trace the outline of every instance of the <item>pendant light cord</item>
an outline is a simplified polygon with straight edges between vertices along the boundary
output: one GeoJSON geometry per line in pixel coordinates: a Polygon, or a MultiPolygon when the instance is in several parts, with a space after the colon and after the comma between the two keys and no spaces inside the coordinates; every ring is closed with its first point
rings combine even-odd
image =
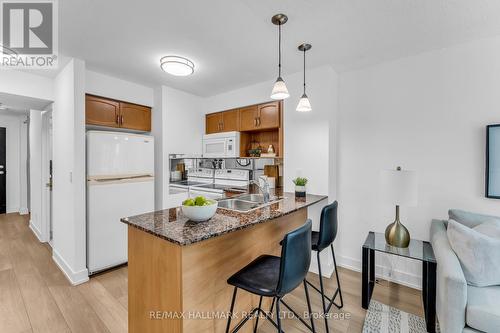
{"type": "Polygon", "coordinates": [[[306,51],[304,47],[303,54],[303,80],[304,78],[303,85],[303,92],[305,95],[306,91],[306,70],[305,72],[306,64],[306,51]]]}
{"type": "Polygon", "coordinates": [[[279,29],[279,73],[278,77],[281,77],[281,23],[278,25],[279,29]]]}

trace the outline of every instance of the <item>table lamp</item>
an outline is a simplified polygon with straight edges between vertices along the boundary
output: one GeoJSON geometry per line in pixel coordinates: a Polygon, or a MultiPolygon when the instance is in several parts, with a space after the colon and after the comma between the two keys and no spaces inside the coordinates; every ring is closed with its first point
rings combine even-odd
{"type": "Polygon", "coordinates": [[[382,192],[382,197],[385,202],[396,206],[396,214],[394,222],[388,225],[385,232],[386,241],[389,245],[402,248],[408,247],[410,240],[410,235],[407,228],[400,222],[400,206],[417,206],[417,176],[415,171],[402,170],[400,166],[395,170],[383,170],[381,174],[382,192]]]}

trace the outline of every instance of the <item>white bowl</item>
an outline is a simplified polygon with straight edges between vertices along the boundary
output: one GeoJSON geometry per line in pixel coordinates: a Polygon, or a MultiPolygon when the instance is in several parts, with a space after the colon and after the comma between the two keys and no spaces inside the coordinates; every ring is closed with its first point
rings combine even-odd
{"type": "Polygon", "coordinates": [[[188,206],[182,205],[182,211],[185,216],[191,220],[197,222],[206,221],[213,217],[215,214],[218,206],[218,202],[212,199],[213,203],[205,206],[188,206]]]}

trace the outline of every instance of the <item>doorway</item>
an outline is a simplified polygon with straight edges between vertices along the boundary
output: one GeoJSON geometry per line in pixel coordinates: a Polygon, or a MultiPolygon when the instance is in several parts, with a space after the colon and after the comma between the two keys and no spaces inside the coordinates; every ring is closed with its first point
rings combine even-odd
{"type": "Polygon", "coordinates": [[[53,183],[52,160],[53,143],[52,142],[52,111],[50,107],[48,110],[42,112],[42,146],[41,144],[42,152],[41,156],[42,170],[42,220],[43,218],[42,226],[46,226],[43,232],[50,245],[52,245],[53,228],[52,227],[52,191],[53,183]]]}
{"type": "Polygon", "coordinates": [[[5,214],[6,212],[6,171],[7,173],[6,166],[6,127],[0,127],[0,214],[5,214]]]}

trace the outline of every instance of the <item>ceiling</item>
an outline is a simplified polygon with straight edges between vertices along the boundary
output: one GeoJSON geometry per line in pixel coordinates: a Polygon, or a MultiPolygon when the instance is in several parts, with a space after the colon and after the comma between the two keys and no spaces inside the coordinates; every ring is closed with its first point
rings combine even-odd
{"type": "Polygon", "coordinates": [[[283,65],[284,75],[300,71],[302,67],[302,57],[295,47],[306,40],[314,46],[308,54],[308,66],[313,67],[328,64],[340,72],[473,40],[500,34],[500,1],[494,0],[226,0],[197,1],[149,0],[134,1],[112,0],[59,0],[59,14],[60,52],[66,55],[85,59],[89,68],[151,86],[164,84],[202,96],[209,96],[266,80],[275,78],[277,73],[277,28],[269,22],[272,15],[281,12],[289,15],[289,21],[283,28],[283,65]],[[162,72],[159,66],[159,57],[170,54],[188,57],[196,63],[196,73],[188,77],[174,77],[162,72]]]}
{"type": "Polygon", "coordinates": [[[5,107],[7,107],[7,110],[0,110],[4,114],[8,113],[12,114],[15,113],[22,114],[26,114],[30,110],[38,110],[43,111],[51,102],[51,101],[23,96],[16,95],[0,92],[0,104],[5,107]]]}

